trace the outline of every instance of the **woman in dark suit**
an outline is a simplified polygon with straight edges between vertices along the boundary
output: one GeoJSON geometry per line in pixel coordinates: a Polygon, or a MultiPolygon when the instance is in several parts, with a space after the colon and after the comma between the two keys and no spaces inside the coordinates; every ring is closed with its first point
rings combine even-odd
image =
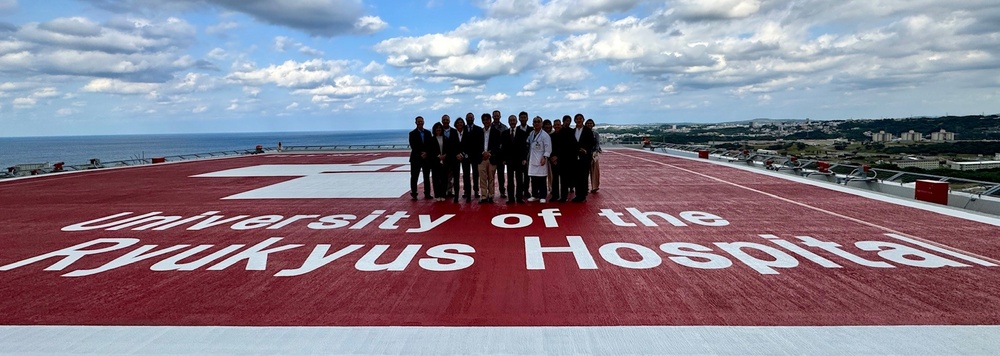
{"type": "Polygon", "coordinates": [[[448,153],[452,151],[450,141],[443,136],[443,125],[440,123],[435,123],[432,128],[433,135],[431,140],[425,146],[427,153],[427,159],[426,163],[431,169],[434,195],[436,201],[444,201],[446,196],[447,184],[447,177],[445,168],[449,160],[448,153]]]}

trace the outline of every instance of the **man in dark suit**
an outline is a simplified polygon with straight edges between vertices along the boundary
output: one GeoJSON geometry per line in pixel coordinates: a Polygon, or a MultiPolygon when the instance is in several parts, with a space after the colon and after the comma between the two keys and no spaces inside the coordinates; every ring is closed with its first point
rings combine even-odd
{"type": "MultiPolygon", "coordinates": [[[[468,112],[465,117],[466,129],[466,133],[476,137],[482,136],[482,128],[478,127],[475,122],[476,121],[475,116],[472,112],[468,112]]],[[[480,160],[473,165],[472,174],[473,194],[474,192],[476,198],[480,198],[480,177],[478,167],[480,160]]]]}
{"type": "MultiPolygon", "coordinates": [[[[533,130],[532,126],[527,124],[529,118],[527,112],[523,111],[519,113],[517,118],[520,123],[518,127],[517,137],[522,140],[525,148],[525,157],[527,158],[529,150],[527,141],[529,136],[533,130]]],[[[527,161],[522,167],[523,169],[515,175],[515,179],[518,183],[518,189],[523,197],[530,197],[531,196],[529,188],[530,181],[527,170],[527,161]]],[[[513,124],[511,126],[513,129],[513,124]]]]}
{"type": "MultiPolygon", "coordinates": [[[[556,119],[553,123],[553,131],[551,135],[552,147],[552,154],[549,159],[552,164],[553,177],[552,186],[552,201],[561,202],[567,201],[569,193],[569,189],[573,184],[573,176],[575,161],[574,145],[568,134],[572,132],[571,127],[564,127],[561,120],[556,119]]],[[[570,118],[567,114],[565,117],[570,118]]]]}
{"type": "Polygon", "coordinates": [[[521,130],[516,126],[517,120],[516,116],[512,115],[507,119],[510,125],[508,130],[504,131],[502,135],[501,148],[504,158],[504,162],[507,167],[506,175],[508,196],[507,197],[507,203],[523,203],[524,192],[523,194],[524,182],[521,181],[521,175],[526,174],[527,144],[527,132],[521,130]]]}
{"type": "Polygon", "coordinates": [[[476,138],[480,147],[482,160],[479,165],[480,191],[481,196],[480,203],[493,203],[496,184],[496,168],[498,164],[502,163],[503,159],[501,148],[502,133],[491,125],[492,121],[492,116],[488,112],[481,115],[483,126],[481,133],[477,134],[473,134],[476,138]]]}
{"type": "MultiPolygon", "coordinates": [[[[505,165],[502,161],[496,168],[497,181],[499,188],[501,198],[507,198],[507,190],[505,186],[505,165]]],[[[500,111],[495,109],[492,113],[491,126],[499,131],[501,135],[508,130],[507,126],[503,124],[500,111]]]]}
{"type": "Polygon", "coordinates": [[[479,148],[476,147],[476,143],[472,136],[467,133],[464,119],[460,117],[455,121],[455,131],[449,139],[452,142],[450,146],[452,150],[451,154],[454,158],[453,164],[456,168],[454,175],[455,179],[454,186],[454,202],[458,202],[460,186],[464,188],[464,197],[467,203],[471,201],[472,187],[470,178],[471,172],[478,169],[478,161],[475,161],[475,156],[480,154],[479,148]],[[459,184],[460,169],[463,185],[459,184]]]}
{"type": "Polygon", "coordinates": [[[432,138],[432,133],[424,128],[424,118],[418,115],[415,119],[416,128],[409,133],[409,144],[411,151],[409,161],[411,168],[411,176],[410,183],[412,200],[417,200],[418,194],[418,188],[417,181],[421,171],[423,171],[424,195],[426,199],[432,199],[431,192],[430,168],[427,163],[428,152],[425,146],[429,145],[432,138]]]}
{"type": "MultiPolygon", "coordinates": [[[[446,196],[449,197],[458,193],[454,187],[454,185],[457,181],[457,177],[455,173],[458,167],[455,164],[454,157],[449,157],[449,158],[444,167],[444,173],[446,177],[446,196]]],[[[451,120],[449,115],[446,114],[441,117],[441,123],[443,127],[443,134],[446,141],[450,141],[455,131],[451,126],[451,120]]]]}
{"type": "Polygon", "coordinates": [[[592,157],[592,151],[596,144],[592,130],[585,126],[585,117],[579,113],[574,116],[575,128],[568,132],[571,134],[566,138],[572,145],[575,155],[574,171],[572,179],[575,187],[575,196],[572,202],[582,202],[586,201],[588,190],[588,182],[592,157]]]}

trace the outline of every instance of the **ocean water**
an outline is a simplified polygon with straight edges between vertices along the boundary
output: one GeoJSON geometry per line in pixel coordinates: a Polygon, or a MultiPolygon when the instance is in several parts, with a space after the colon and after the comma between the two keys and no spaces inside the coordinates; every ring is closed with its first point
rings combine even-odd
{"type": "Polygon", "coordinates": [[[284,146],[349,145],[407,145],[407,129],[386,131],[303,132],[175,134],[78,136],[22,137],[0,137],[0,168],[27,163],[49,163],[64,162],[68,165],[84,164],[94,157],[104,162],[227,151],[253,149],[258,145],[274,148],[280,141],[284,146]]]}

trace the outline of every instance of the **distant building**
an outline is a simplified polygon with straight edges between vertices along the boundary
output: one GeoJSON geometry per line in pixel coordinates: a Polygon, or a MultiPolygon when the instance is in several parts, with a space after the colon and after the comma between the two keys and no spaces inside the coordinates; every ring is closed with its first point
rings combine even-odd
{"type": "Polygon", "coordinates": [[[955,133],[949,132],[942,128],[939,132],[932,132],[930,136],[930,140],[938,142],[947,141],[955,141],[955,133]]]}
{"type": "Polygon", "coordinates": [[[913,130],[908,130],[910,131],[900,134],[900,141],[922,141],[924,136],[920,133],[918,133],[913,130]]]}
{"type": "Polygon", "coordinates": [[[891,161],[891,164],[895,165],[901,168],[911,167],[915,167],[923,169],[936,169],[940,168],[940,162],[936,159],[907,159],[905,160],[899,160],[891,161]]]}
{"type": "Polygon", "coordinates": [[[955,162],[949,161],[948,165],[951,169],[958,170],[976,170],[996,168],[1000,168],[1000,160],[996,161],[979,161],[959,162],[955,162]]]}
{"type": "Polygon", "coordinates": [[[1000,160],[1000,153],[996,153],[995,156],[994,160],[995,159],[996,160],[1000,160]]]}
{"type": "Polygon", "coordinates": [[[875,142],[888,142],[893,141],[894,137],[891,133],[887,133],[883,130],[876,133],[872,134],[872,141],[875,142]]]}

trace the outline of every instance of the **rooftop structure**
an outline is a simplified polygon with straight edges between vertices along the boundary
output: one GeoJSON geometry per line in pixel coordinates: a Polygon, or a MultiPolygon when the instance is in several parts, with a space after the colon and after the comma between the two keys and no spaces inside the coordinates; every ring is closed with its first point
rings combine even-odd
{"type": "Polygon", "coordinates": [[[5,197],[0,232],[0,351],[13,354],[249,354],[663,354],[998,354],[1000,326],[1000,249],[998,217],[725,163],[640,150],[607,148],[601,158],[603,185],[583,203],[476,204],[409,200],[407,152],[381,151],[280,153],[48,174],[0,181],[0,196],[5,197]]]}

